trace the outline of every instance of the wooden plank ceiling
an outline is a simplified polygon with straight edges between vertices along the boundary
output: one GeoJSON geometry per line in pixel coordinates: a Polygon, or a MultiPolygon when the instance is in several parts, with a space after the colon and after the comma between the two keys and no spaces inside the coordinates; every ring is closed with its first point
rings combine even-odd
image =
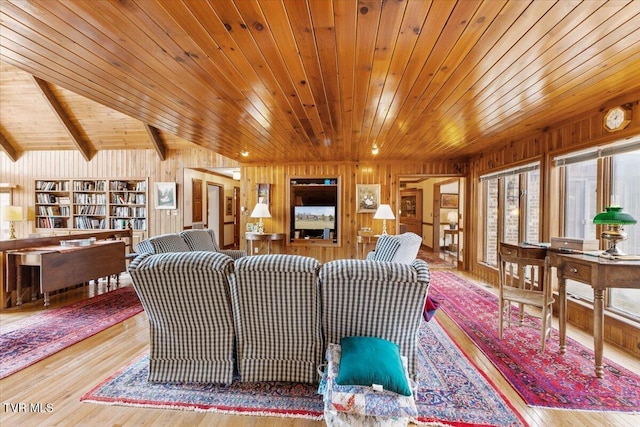
{"type": "Polygon", "coordinates": [[[155,149],[162,158],[166,149],[196,144],[244,163],[386,160],[398,161],[466,159],[512,138],[523,136],[580,113],[603,105],[623,93],[640,88],[640,1],[561,1],[339,0],[207,0],[34,1],[2,0],[0,7],[0,147],[14,159],[26,150],[79,149],[87,159],[97,150],[143,148],[155,149]],[[374,144],[380,150],[376,158],[371,152],[374,144]]]}

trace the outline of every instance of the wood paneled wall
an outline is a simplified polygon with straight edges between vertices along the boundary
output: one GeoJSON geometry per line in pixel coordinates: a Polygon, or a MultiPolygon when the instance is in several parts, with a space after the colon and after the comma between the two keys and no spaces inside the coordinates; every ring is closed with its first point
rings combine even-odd
{"type": "Polygon", "coordinates": [[[472,244],[466,254],[469,259],[468,266],[471,272],[479,276],[487,282],[497,284],[498,277],[496,269],[488,267],[482,263],[482,228],[483,220],[481,206],[480,176],[492,172],[537,160],[541,162],[541,178],[542,182],[541,209],[542,241],[549,241],[551,237],[557,236],[560,220],[558,215],[560,199],[559,186],[551,183],[557,184],[558,174],[557,168],[552,167],[553,158],[561,154],[616,142],[635,137],[640,136],[640,92],[636,91],[624,95],[611,101],[605,106],[601,106],[562,123],[542,130],[537,134],[523,139],[510,141],[497,150],[487,152],[470,160],[467,197],[469,209],[465,216],[469,221],[465,225],[471,236],[472,244]],[[612,106],[625,104],[632,105],[632,121],[624,130],[616,132],[607,132],[603,126],[604,113],[612,106]]]}
{"type": "Polygon", "coordinates": [[[161,161],[154,150],[110,150],[98,151],[91,161],[86,161],[78,151],[25,151],[17,162],[12,162],[5,153],[0,152],[0,181],[18,186],[13,191],[14,199],[13,203],[27,208],[30,220],[16,223],[16,233],[20,239],[35,231],[33,222],[35,199],[35,179],[62,178],[148,178],[147,236],[182,231],[184,221],[184,168],[237,167],[237,163],[204,149],[190,149],[168,150],[166,161],[161,161]],[[176,215],[167,215],[167,210],[154,210],[155,200],[153,192],[154,182],[172,181],[177,183],[178,210],[176,215]]]}
{"type": "MultiPolygon", "coordinates": [[[[288,204],[288,183],[291,177],[340,177],[341,184],[339,205],[341,213],[339,231],[341,243],[339,247],[315,247],[287,246],[286,253],[315,257],[323,262],[343,258],[355,258],[357,253],[356,240],[358,230],[363,227],[370,227],[379,234],[382,229],[382,222],[373,220],[373,213],[357,213],[356,184],[380,184],[380,202],[390,204],[393,210],[397,213],[399,192],[399,176],[409,175],[458,176],[466,173],[466,164],[454,163],[424,163],[411,164],[383,163],[329,163],[307,164],[265,165],[244,165],[241,169],[242,180],[241,187],[241,204],[245,209],[241,219],[241,230],[245,229],[246,221],[254,221],[248,217],[257,200],[256,184],[270,184],[270,211],[272,218],[265,220],[266,232],[283,232],[288,234],[287,212],[288,204]]],[[[396,230],[397,221],[387,221],[387,229],[396,230]]]]}

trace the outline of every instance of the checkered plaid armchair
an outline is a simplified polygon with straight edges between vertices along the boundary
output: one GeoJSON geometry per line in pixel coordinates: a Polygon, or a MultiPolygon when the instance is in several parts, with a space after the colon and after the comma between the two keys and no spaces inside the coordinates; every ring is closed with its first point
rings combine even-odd
{"type": "Polygon", "coordinates": [[[233,259],[238,259],[247,255],[245,250],[229,250],[221,249],[217,244],[214,231],[210,229],[192,229],[177,233],[154,236],[140,242],[136,246],[136,253],[150,253],[154,254],[172,252],[202,251],[219,252],[229,256],[233,259]]]}
{"type": "Polygon", "coordinates": [[[150,324],[150,362],[148,379],[152,382],[183,382],[232,383],[234,363],[234,326],[229,291],[229,278],[233,273],[233,260],[224,254],[212,252],[173,252],[158,254],[141,254],[129,266],[129,272],[150,324]]]}
{"type": "Polygon", "coordinates": [[[242,258],[234,262],[235,273],[231,283],[231,296],[236,330],[238,367],[241,381],[284,381],[313,383],[318,381],[317,368],[323,357],[318,281],[318,271],[320,264],[316,259],[294,255],[273,254],[242,258]]]}
{"type": "Polygon", "coordinates": [[[364,260],[345,259],[329,262],[323,265],[319,273],[322,311],[322,325],[325,344],[332,343],[339,344],[342,337],[355,336],[369,336],[381,338],[394,342],[399,346],[401,354],[407,357],[410,377],[417,378],[418,360],[418,332],[430,282],[430,273],[427,263],[418,259],[409,264],[364,260]]]}

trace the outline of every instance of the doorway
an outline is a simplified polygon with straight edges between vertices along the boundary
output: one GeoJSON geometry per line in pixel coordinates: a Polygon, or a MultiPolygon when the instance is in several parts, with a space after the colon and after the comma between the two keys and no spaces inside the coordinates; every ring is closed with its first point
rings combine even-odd
{"type": "Polygon", "coordinates": [[[464,243],[463,225],[464,211],[465,178],[460,176],[405,175],[398,177],[400,185],[397,195],[400,213],[399,232],[405,230],[409,231],[405,219],[404,210],[408,208],[402,204],[403,195],[414,193],[422,193],[421,224],[417,226],[422,232],[417,234],[422,236],[421,256],[429,259],[434,267],[445,268],[462,268],[464,243]],[[457,221],[454,228],[450,225],[457,221]],[[444,194],[444,208],[442,198],[444,194]]]}
{"type": "Polygon", "coordinates": [[[222,185],[207,181],[207,222],[208,226],[215,234],[217,241],[218,247],[224,247],[225,238],[224,234],[223,219],[224,193],[222,185]]]}

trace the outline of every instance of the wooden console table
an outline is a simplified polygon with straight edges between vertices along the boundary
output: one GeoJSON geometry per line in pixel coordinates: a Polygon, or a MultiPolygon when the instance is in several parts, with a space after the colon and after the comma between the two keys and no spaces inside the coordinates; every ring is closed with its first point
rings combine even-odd
{"type": "Polygon", "coordinates": [[[272,241],[278,241],[282,243],[285,238],[285,233],[261,233],[245,232],[245,239],[249,248],[249,255],[253,255],[253,241],[267,241],[267,253],[270,254],[272,241]]]}
{"type": "Polygon", "coordinates": [[[6,270],[7,276],[6,291],[10,292],[16,289],[17,297],[16,305],[22,305],[22,290],[23,280],[21,272],[23,266],[31,266],[39,268],[39,278],[40,292],[44,294],[44,307],[49,306],[49,292],[65,288],[77,284],[120,273],[126,270],[125,257],[125,243],[121,241],[98,241],[91,245],[79,247],[46,246],[7,251],[7,266],[6,270]]]}
{"type": "Polygon", "coordinates": [[[604,291],[608,288],[631,288],[640,289],[640,261],[611,260],[594,256],[577,254],[569,254],[551,250],[547,250],[551,265],[557,268],[557,276],[559,280],[559,305],[560,349],[561,353],[566,353],[566,308],[567,304],[566,291],[566,280],[570,279],[592,286],[594,294],[594,331],[595,375],[600,378],[604,377],[603,366],[604,303],[604,291]]]}

